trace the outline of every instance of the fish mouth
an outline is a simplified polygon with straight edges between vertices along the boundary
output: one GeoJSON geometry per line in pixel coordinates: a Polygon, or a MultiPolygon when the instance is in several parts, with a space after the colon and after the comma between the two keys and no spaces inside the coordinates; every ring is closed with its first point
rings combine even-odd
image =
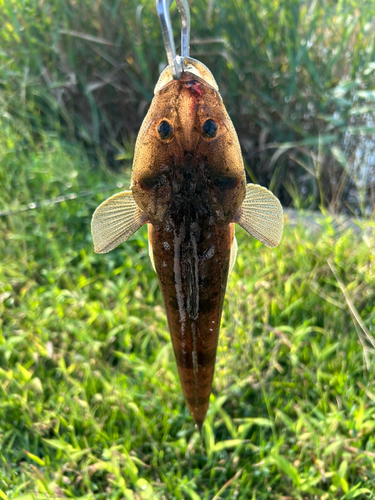
{"type": "Polygon", "coordinates": [[[190,80],[183,82],[184,87],[190,90],[192,93],[197,95],[200,96],[202,95],[202,90],[203,84],[195,79],[191,79],[193,80],[190,80]]]}
{"type": "MultiPolygon", "coordinates": [[[[186,77],[195,78],[202,82],[205,85],[217,91],[219,90],[217,83],[214,77],[211,72],[204,64],[197,60],[189,57],[184,57],[184,69],[181,75],[180,81],[186,77]]],[[[172,82],[175,81],[172,76],[169,66],[168,65],[161,74],[157,83],[155,87],[154,92],[156,94],[161,91],[172,82]]]]}

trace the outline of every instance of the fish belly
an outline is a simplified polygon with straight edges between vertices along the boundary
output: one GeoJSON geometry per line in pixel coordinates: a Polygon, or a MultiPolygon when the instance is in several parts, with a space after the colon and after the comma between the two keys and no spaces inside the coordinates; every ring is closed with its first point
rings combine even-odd
{"type": "Polygon", "coordinates": [[[160,286],[164,300],[170,332],[181,384],[186,403],[196,423],[200,429],[204,421],[208,408],[214,371],[221,315],[228,275],[231,248],[234,236],[234,228],[232,222],[223,226],[215,225],[208,219],[199,224],[199,228],[190,227],[182,222],[178,226],[169,221],[159,226],[149,225],[149,235],[160,286]]]}

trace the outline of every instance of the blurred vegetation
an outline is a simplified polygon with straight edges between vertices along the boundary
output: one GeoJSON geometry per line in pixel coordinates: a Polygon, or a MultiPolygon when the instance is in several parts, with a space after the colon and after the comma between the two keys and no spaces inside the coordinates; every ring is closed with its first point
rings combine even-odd
{"type": "MultiPolygon", "coordinates": [[[[367,215],[372,215],[375,198],[375,86],[375,9],[373,0],[316,0],[312,2],[297,0],[196,0],[191,2],[192,30],[191,54],[206,64],[212,70],[239,134],[249,176],[253,180],[270,187],[281,199],[283,204],[304,208],[326,207],[333,211],[367,215]]],[[[1,0],[3,26],[0,32],[0,102],[2,120],[27,120],[36,136],[42,130],[56,131],[67,139],[84,143],[92,161],[98,161],[98,147],[111,167],[120,168],[122,159],[132,158],[134,139],[152,97],[154,84],[166,59],[154,1],[116,0],[48,0],[1,0]]],[[[175,7],[172,16],[176,32],[180,21],[175,7]]]]}

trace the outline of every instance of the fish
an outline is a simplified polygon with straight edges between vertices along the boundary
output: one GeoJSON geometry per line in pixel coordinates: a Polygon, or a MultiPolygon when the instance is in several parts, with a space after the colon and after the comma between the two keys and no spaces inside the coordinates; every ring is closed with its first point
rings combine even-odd
{"type": "Polygon", "coordinates": [[[212,387],[223,304],[228,278],[236,259],[237,249],[235,234],[235,224],[239,225],[249,234],[269,247],[276,247],[280,242],[283,230],[283,210],[279,201],[267,188],[254,184],[246,184],[246,177],[239,141],[234,127],[225,107],[216,82],[210,70],[202,63],[186,56],[180,80],[173,79],[169,67],[160,75],[149,110],[142,124],[136,141],[130,189],[112,196],[101,204],[93,214],[91,226],[95,253],[107,253],[127,240],[144,224],[148,224],[149,252],[152,265],[157,274],[165,306],[169,329],[182,390],[188,408],[200,432],[207,413],[212,387]]]}

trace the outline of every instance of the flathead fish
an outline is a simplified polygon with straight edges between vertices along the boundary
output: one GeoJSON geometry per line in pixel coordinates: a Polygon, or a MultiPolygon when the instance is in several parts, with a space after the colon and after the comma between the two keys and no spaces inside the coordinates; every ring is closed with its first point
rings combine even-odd
{"type": "Polygon", "coordinates": [[[228,276],[236,258],[235,222],[268,247],[278,246],[283,232],[283,212],[279,201],[270,191],[258,185],[247,184],[239,142],[233,125],[226,110],[212,74],[201,62],[185,57],[185,68],[179,80],[174,80],[168,68],[162,73],[156,86],[154,99],[141,127],[136,143],[130,190],[112,196],[97,208],[92,219],[92,230],[95,252],[106,253],[125,241],[144,224],[148,224],[150,258],[157,274],[165,305],[171,338],[184,397],[191,414],[200,430],[204,421],[209,403],[215,364],[221,315],[228,276]]]}

